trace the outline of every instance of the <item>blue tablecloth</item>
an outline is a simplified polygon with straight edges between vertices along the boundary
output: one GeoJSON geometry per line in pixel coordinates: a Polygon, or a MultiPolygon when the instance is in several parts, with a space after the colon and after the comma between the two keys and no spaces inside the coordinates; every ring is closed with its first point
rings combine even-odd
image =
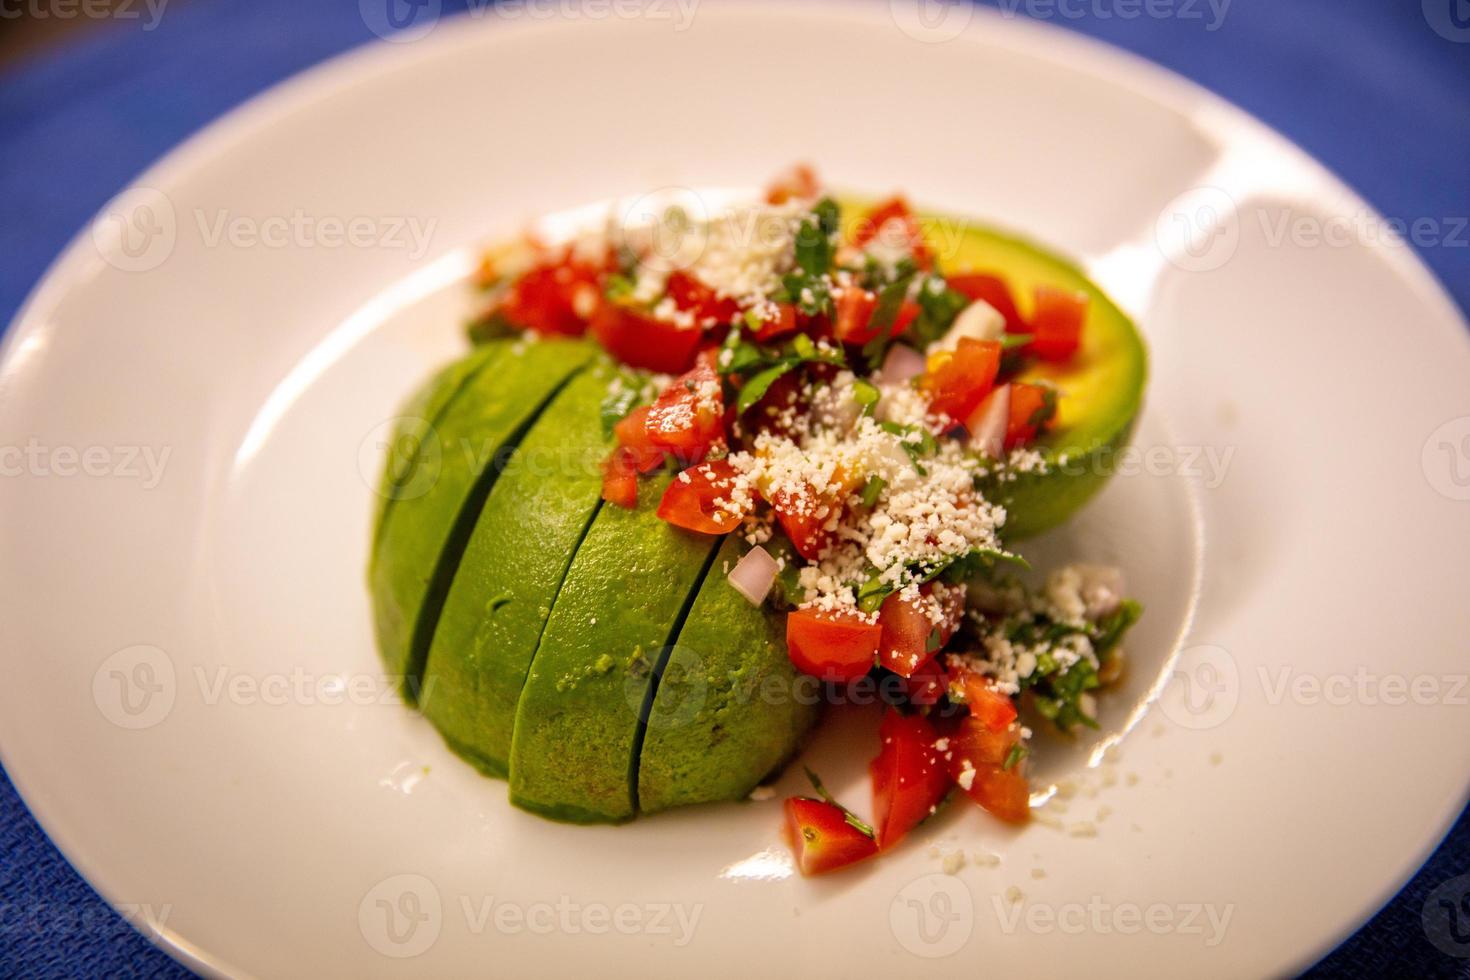
{"type": "MultiPolygon", "coordinates": [[[[1419,251],[1464,309],[1470,309],[1470,236],[1461,223],[1470,210],[1470,11],[1463,0],[1161,0],[1131,6],[1173,14],[1127,18],[1127,0],[993,0],[1007,11],[1042,17],[1142,54],[1208,86],[1289,135],[1342,176],[1387,217],[1436,221],[1436,243],[1419,251]]],[[[175,0],[154,17],[155,1],[128,6],[131,17],[94,25],[66,45],[0,73],[0,321],[8,324],[26,294],[67,241],[114,192],[172,146],[240,101],[318,60],[375,38],[353,0],[175,0]]],[[[0,976],[184,976],[184,971],[113,915],[46,839],[6,779],[0,784],[0,976]]],[[[1440,884],[1470,872],[1470,817],[1463,817],[1426,866],[1393,902],[1318,968],[1326,974],[1354,976],[1470,976],[1470,940],[1456,945],[1455,937],[1470,932],[1470,914],[1449,922],[1436,894],[1428,911],[1459,931],[1430,942],[1423,919],[1430,893],[1440,884]]],[[[57,17],[79,6],[44,1],[34,6],[57,17]]],[[[463,4],[444,0],[446,13],[463,4]]]]}

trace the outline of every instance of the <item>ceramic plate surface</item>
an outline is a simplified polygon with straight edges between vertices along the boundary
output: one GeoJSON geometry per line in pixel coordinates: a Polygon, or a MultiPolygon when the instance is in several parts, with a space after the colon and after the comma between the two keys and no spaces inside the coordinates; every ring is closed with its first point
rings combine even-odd
{"type": "MultiPolygon", "coordinates": [[[[98,889],[195,968],[231,975],[709,975],[906,975],[1265,975],[1305,965],[1372,913],[1421,862],[1465,802],[1470,740],[1465,679],[1465,542],[1470,539],[1470,347],[1461,318],[1408,249],[1371,233],[1375,216],[1315,163],[1247,117],[1170,75],[1073,35],[967,9],[708,2],[686,18],[676,4],[541,20],[484,14],[326,64],[230,115],[138,179],[59,260],[10,330],[0,383],[0,597],[0,739],[6,767],[48,832],[98,889]],[[792,875],[775,801],[699,808],[616,827],[563,827],[516,811],[392,696],[372,646],[363,571],[382,442],[400,398],[458,349],[474,247],[543,214],[652,189],[754,186],[795,159],[813,160],[835,186],[875,194],[905,188],[920,204],[1009,226],[1074,256],[1137,318],[1152,348],[1149,406],[1118,476],[1072,526],[1035,545],[1035,556],[1120,562],[1149,612],[1129,644],[1133,668],[1092,739],[1038,748],[1039,782],[1061,788],[1043,821],[1013,832],[969,807],[952,807],[886,861],[825,881],[792,875]]],[[[824,730],[808,754],[842,797],[865,798],[864,767],[842,740],[866,738],[873,712],[857,709],[824,730]]]]}

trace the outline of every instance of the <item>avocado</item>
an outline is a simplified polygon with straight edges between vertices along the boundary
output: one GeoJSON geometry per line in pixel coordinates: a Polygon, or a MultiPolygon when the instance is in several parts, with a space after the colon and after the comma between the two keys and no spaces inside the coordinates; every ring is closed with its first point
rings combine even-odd
{"type": "Polygon", "coordinates": [[[418,473],[412,479],[428,481],[428,489],[417,497],[398,499],[387,511],[370,574],[379,649],[389,672],[398,678],[405,697],[416,701],[420,674],[442,603],[470,532],[507,456],[550,398],[595,352],[585,341],[546,341],[511,345],[476,372],[449,403],[417,453],[414,465],[426,467],[433,477],[418,473]]]}
{"type": "Polygon", "coordinates": [[[789,759],[819,716],[820,685],[797,674],[788,657],[784,639],[784,614],[752,604],[728,582],[728,574],[747,549],[734,534],[725,541],[692,606],[664,668],[660,672],[640,758],[638,796],[641,811],[647,813],[693,803],[744,798],[765,778],[789,759]]]}
{"type": "Polygon", "coordinates": [[[387,450],[384,472],[378,484],[373,536],[374,544],[379,540],[387,510],[395,499],[420,495],[427,490],[428,480],[414,479],[418,473],[429,468],[420,465],[419,449],[449,403],[474,374],[495,360],[508,345],[504,340],[485,345],[445,366],[411,396],[399,409],[395,428],[387,450]]]}
{"type": "Polygon", "coordinates": [[[510,797],[516,805],[551,818],[574,822],[620,822],[636,814],[636,766],[641,725],[649,706],[655,669],[683,620],[715,552],[716,538],[683,531],[665,522],[655,513],[670,476],[641,480],[636,510],[604,504],[576,553],[554,605],[522,691],[516,715],[510,757],[510,797]]]}
{"type": "MultiPolygon", "coordinates": [[[[1067,364],[1035,363],[1014,380],[1049,383],[1059,390],[1058,415],[1034,446],[1047,466],[1035,473],[1018,473],[1006,481],[991,480],[981,488],[989,500],[1005,505],[1009,515],[1003,532],[1009,542],[1031,537],[1064,523],[1102,487],[1116,462],[1115,454],[1126,446],[1141,407],[1147,374],[1147,352],[1134,323],[1075,265],[1019,237],[978,224],[935,215],[919,215],[948,272],[991,272],[1007,280],[1023,315],[1029,311],[1034,286],[1047,285],[1088,293],[1091,302],[1080,352],[1067,364]]],[[[856,221],[870,209],[861,202],[843,202],[848,221],[856,221]]]]}
{"type": "Polygon", "coordinates": [[[501,777],[506,776],[516,709],[526,675],[565,573],[600,504],[601,466],[613,443],[604,434],[598,413],[612,375],[608,362],[601,361],[571,380],[537,419],[498,478],[465,549],[439,619],[426,664],[419,706],[453,749],[483,771],[501,777]]]}

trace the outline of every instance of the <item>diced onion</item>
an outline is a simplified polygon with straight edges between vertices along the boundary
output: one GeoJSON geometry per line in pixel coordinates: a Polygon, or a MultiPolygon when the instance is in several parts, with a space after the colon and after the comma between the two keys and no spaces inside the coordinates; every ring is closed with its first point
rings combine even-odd
{"type": "Polygon", "coordinates": [[[925,372],[926,363],[924,356],[917,351],[903,344],[894,344],[889,350],[879,373],[882,382],[886,384],[900,384],[925,372]]]}
{"type": "Polygon", "coordinates": [[[753,548],[742,557],[730,571],[728,577],[730,584],[754,605],[761,605],[770,591],[779,570],[778,562],[762,547],[758,546],[753,548]]]}
{"type": "Polygon", "coordinates": [[[970,446],[999,461],[1002,456],[1010,409],[1011,386],[1007,384],[995,389],[977,408],[966,422],[966,428],[970,434],[970,446]]]}

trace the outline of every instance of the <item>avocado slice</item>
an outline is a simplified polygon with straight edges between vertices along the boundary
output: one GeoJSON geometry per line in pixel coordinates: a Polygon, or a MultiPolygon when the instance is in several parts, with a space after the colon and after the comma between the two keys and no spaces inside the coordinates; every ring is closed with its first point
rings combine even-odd
{"type": "Polygon", "coordinates": [[[387,511],[370,574],[379,649],[389,672],[399,678],[405,698],[417,700],[420,675],[441,607],[468,536],[507,456],[551,397],[594,355],[594,347],[582,341],[546,341],[512,344],[476,373],[450,402],[434,428],[438,438],[425,438],[415,465],[438,467],[424,494],[395,501],[387,511]]]}
{"type": "Polygon", "coordinates": [[[383,474],[378,483],[373,535],[374,549],[380,537],[387,511],[393,501],[403,497],[416,497],[427,491],[428,479],[417,479],[418,474],[430,470],[422,464],[419,451],[449,403],[474,374],[498,357],[509,344],[503,340],[487,344],[443,367],[400,407],[395,428],[389,445],[383,474]]]}
{"type": "Polygon", "coordinates": [[[753,605],[729,583],[728,572],[748,549],[738,536],[727,537],[693,604],[665,666],[660,670],[639,763],[638,800],[642,812],[649,813],[687,804],[745,798],[764,778],[783,765],[819,717],[820,685],[803,682],[789,660],[784,639],[784,615],[753,605]]]}
{"type": "Polygon", "coordinates": [[[439,619],[426,664],[420,707],[452,749],[487,774],[506,777],[518,700],[552,606],[573,557],[600,504],[601,464],[611,450],[612,440],[604,435],[598,411],[613,375],[609,362],[602,360],[571,380],[539,416],[498,478],[465,549],[439,619]]]}
{"type": "MultiPolygon", "coordinates": [[[[1049,285],[1087,293],[1092,298],[1080,352],[1065,365],[1034,364],[1015,380],[1052,383],[1061,395],[1053,425],[1034,446],[1047,465],[1038,473],[1014,474],[1015,479],[991,482],[982,488],[989,500],[1007,506],[1006,539],[1014,542],[1062,525],[1102,487],[1116,461],[1115,453],[1126,446],[1142,403],[1147,374],[1147,351],[1134,323],[1075,265],[1022,238],[986,226],[925,213],[918,217],[942,256],[946,272],[993,272],[1008,280],[1023,315],[1028,313],[1034,286],[1049,285]]],[[[857,222],[871,208],[871,203],[845,201],[842,209],[848,222],[857,222]]]]}
{"type": "Polygon", "coordinates": [[[641,724],[650,704],[655,667],[681,625],[713,556],[718,539],[676,529],[657,516],[656,508],[671,477],[641,480],[636,510],[603,505],[576,553],[554,605],[518,703],[510,756],[510,797],[514,804],[542,815],[570,822],[620,822],[636,813],[636,772],[641,724]]]}

